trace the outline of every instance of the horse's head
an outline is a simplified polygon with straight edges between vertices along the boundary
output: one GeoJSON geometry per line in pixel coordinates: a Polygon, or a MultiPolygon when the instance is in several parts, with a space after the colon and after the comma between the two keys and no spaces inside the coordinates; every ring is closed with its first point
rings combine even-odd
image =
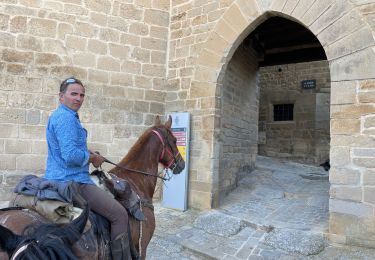
{"type": "Polygon", "coordinates": [[[182,157],[177,147],[177,140],[171,131],[172,119],[171,115],[165,123],[166,124],[161,124],[159,116],[156,116],[153,132],[157,135],[163,146],[163,149],[160,156],[159,162],[163,164],[166,167],[172,170],[174,174],[179,174],[185,167],[185,162],[182,157]]]}
{"type": "Polygon", "coordinates": [[[89,213],[89,209],[87,206],[82,214],[68,225],[60,226],[53,224],[43,224],[36,226],[31,226],[27,228],[22,236],[14,233],[9,229],[0,225],[0,249],[7,252],[11,260],[23,259],[28,260],[40,259],[44,260],[51,259],[77,259],[71,250],[71,246],[79,239],[83,231],[87,221],[89,213]]]}

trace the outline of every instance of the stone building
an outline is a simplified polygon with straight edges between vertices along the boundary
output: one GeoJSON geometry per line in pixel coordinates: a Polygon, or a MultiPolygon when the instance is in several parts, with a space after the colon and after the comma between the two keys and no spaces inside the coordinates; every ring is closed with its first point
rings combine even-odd
{"type": "MultiPolygon", "coordinates": [[[[74,75],[86,83],[87,98],[80,114],[81,120],[88,130],[90,146],[115,161],[123,157],[136,139],[153,121],[155,115],[175,111],[187,111],[191,113],[191,150],[189,180],[189,206],[199,208],[210,208],[219,205],[222,197],[235,188],[239,179],[252,171],[258,153],[317,163],[329,155],[331,164],[330,177],[331,189],[329,238],[335,242],[375,247],[375,143],[374,139],[375,119],[375,39],[375,0],[125,0],[0,0],[0,168],[3,191],[18,173],[43,171],[46,155],[45,126],[48,116],[57,105],[57,88],[61,79],[74,75]],[[251,34],[264,23],[276,16],[299,24],[314,35],[314,40],[324,52],[325,59],[314,59],[315,55],[310,56],[311,46],[295,57],[306,56],[304,61],[273,58],[277,65],[267,64],[267,52],[261,53],[251,34]],[[293,104],[293,119],[275,123],[274,113],[280,108],[290,109],[293,104]],[[316,79],[316,88],[301,90],[301,81],[316,79]],[[280,88],[285,88],[282,96],[280,88]]],[[[283,34],[274,37],[284,38],[283,34]]]]}

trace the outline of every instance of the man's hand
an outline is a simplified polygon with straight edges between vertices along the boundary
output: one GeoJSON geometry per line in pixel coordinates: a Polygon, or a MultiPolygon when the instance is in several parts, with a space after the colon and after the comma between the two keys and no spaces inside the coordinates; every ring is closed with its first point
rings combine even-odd
{"type": "Polygon", "coordinates": [[[89,161],[89,163],[92,163],[95,168],[96,168],[100,167],[105,160],[104,157],[102,157],[99,153],[93,152],[90,150],[89,149],[90,154],[89,161]]]}

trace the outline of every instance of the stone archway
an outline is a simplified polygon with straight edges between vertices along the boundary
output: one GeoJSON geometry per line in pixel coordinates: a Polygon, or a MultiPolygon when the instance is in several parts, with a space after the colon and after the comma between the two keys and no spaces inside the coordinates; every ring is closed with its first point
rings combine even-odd
{"type": "MultiPolygon", "coordinates": [[[[219,165],[220,143],[218,137],[220,117],[219,112],[221,79],[228,63],[237,47],[251,31],[269,16],[280,15],[299,22],[315,34],[325,50],[330,65],[331,81],[331,146],[330,152],[331,168],[330,175],[331,189],[330,212],[330,238],[336,242],[371,246],[375,246],[375,235],[374,195],[375,189],[371,187],[374,183],[373,171],[367,169],[375,167],[373,162],[375,155],[373,133],[375,108],[373,99],[375,87],[375,60],[373,31],[362,16],[363,11],[355,1],[278,1],[251,1],[237,0],[232,3],[210,33],[198,56],[190,89],[190,99],[204,97],[209,101],[200,113],[203,127],[197,134],[195,142],[199,142],[206,155],[199,157],[199,167],[206,175],[209,190],[200,196],[206,196],[207,202],[205,206],[213,207],[217,205],[221,191],[217,174],[219,165]],[[207,160],[211,162],[208,165],[202,162],[207,160]]],[[[191,203],[195,204],[193,195],[191,203]]]]}

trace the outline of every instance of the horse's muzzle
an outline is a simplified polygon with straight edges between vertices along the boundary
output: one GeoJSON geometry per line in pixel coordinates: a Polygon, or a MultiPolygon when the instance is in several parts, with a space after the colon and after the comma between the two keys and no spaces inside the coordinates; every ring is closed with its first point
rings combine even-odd
{"type": "Polygon", "coordinates": [[[173,174],[178,174],[182,172],[185,167],[185,161],[182,159],[180,159],[175,165],[175,167],[173,169],[173,174]]]}

